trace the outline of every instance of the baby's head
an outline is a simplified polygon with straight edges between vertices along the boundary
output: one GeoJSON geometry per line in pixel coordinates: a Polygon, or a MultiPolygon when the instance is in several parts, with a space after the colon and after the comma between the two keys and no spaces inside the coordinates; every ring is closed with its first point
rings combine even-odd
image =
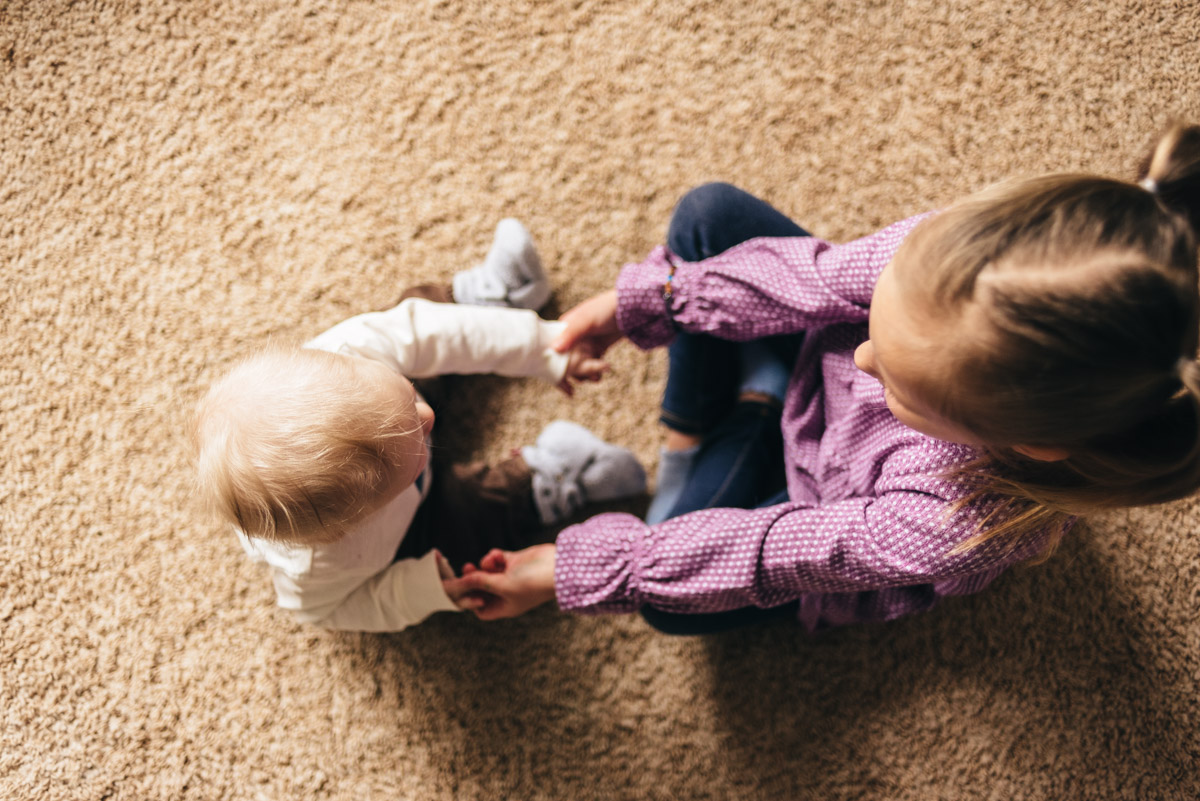
{"type": "Polygon", "coordinates": [[[417,396],[411,383],[384,365],[369,359],[309,349],[271,349],[245,359],[212,386],[197,408],[193,430],[201,495],[218,514],[248,535],[303,544],[335,541],[350,527],[414,483],[429,458],[424,440],[433,423],[433,411],[417,396]]]}
{"type": "Polygon", "coordinates": [[[926,221],[909,236],[879,280],[871,308],[871,339],[855,354],[859,366],[884,382],[889,405],[900,421],[938,438],[980,446],[995,458],[1014,466],[1023,492],[1043,504],[1068,511],[1156,502],[1191,494],[1200,483],[1200,369],[1195,362],[1200,331],[1196,231],[1200,177],[1200,128],[1175,127],[1158,145],[1139,184],[1083,175],[1054,175],[1003,184],[974,195],[926,221]]]}

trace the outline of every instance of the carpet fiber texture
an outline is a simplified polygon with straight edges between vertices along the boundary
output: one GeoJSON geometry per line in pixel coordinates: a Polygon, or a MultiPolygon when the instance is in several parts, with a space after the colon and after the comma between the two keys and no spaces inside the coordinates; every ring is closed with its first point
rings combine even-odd
{"type": "MultiPolygon", "coordinates": [[[[0,4],[0,744],[0,797],[7,799],[841,799],[1196,799],[1200,789],[1200,541],[1194,502],[1109,515],[1076,532],[1048,564],[1012,571],[986,592],[912,619],[810,639],[786,623],[701,639],[667,639],[636,618],[579,618],[549,608],[497,625],[446,613],[396,636],[338,634],[297,627],[274,609],[272,589],[229,532],[200,514],[192,494],[185,433],[188,412],[206,385],[236,358],[267,342],[301,341],[350,314],[388,306],[408,283],[446,279],[482,258],[498,219],[515,215],[531,228],[557,289],[551,316],[611,285],[618,269],[661,241],[674,201],[696,183],[727,179],[765,198],[826,239],[847,240],[1015,174],[1087,170],[1129,178],[1153,137],[1173,117],[1200,119],[1200,7],[1191,2],[992,0],[686,2],[562,0],[225,0],[113,2],[13,0],[0,4]]],[[[621,345],[613,353],[614,375],[570,401],[534,381],[465,380],[439,440],[465,457],[498,457],[555,418],[573,419],[633,448],[652,472],[657,458],[656,402],[664,379],[664,354],[621,345]]]]}

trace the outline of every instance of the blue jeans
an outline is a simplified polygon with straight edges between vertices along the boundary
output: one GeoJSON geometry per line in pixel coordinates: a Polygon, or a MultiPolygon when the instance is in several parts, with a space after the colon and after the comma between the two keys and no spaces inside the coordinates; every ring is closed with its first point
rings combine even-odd
{"type": "MultiPolygon", "coordinates": [[[[741,344],[704,335],[680,333],[668,350],[668,376],[660,418],[668,428],[704,437],[683,492],[667,518],[706,508],[753,508],[778,504],[787,500],[782,448],[780,410],[776,405],[753,401],[737,401],[741,344]]],[[[730,185],[713,182],[690,191],[678,203],[668,228],[667,247],[686,262],[701,261],[747,240],[761,236],[797,237],[810,235],[770,205],[730,185]]],[[[644,606],[640,613],[654,627],[669,634],[697,634],[721,631],[795,613],[796,603],[768,609],[750,607],[717,613],[681,614],[644,606]]],[[[795,362],[801,334],[766,339],[771,349],[789,366],[795,362]]]]}

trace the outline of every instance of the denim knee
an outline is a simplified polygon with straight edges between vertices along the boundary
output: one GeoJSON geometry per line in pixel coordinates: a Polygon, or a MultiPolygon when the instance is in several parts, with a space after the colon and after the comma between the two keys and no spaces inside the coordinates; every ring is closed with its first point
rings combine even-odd
{"type": "Polygon", "coordinates": [[[686,261],[700,261],[716,255],[749,239],[766,236],[773,237],[795,237],[808,235],[806,231],[768,203],[730,184],[716,182],[702,185],[688,192],[677,204],[668,229],[667,243],[670,250],[686,261]]]}
{"type": "Polygon", "coordinates": [[[674,210],[668,227],[667,244],[671,252],[688,261],[699,261],[717,254],[708,252],[702,243],[709,239],[708,233],[721,227],[729,215],[731,209],[752,196],[730,184],[721,182],[710,182],[689,190],[679,201],[674,210]]]}

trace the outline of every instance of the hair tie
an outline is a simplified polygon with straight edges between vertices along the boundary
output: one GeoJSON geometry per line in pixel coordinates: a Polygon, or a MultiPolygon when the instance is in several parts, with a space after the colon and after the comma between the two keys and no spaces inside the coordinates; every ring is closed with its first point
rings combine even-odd
{"type": "Polygon", "coordinates": [[[1139,185],[1148,192],[1157,196],[1158,190],[1158,184],[1154,179],[1147,176],[1139,182],[1139,185]]]}

